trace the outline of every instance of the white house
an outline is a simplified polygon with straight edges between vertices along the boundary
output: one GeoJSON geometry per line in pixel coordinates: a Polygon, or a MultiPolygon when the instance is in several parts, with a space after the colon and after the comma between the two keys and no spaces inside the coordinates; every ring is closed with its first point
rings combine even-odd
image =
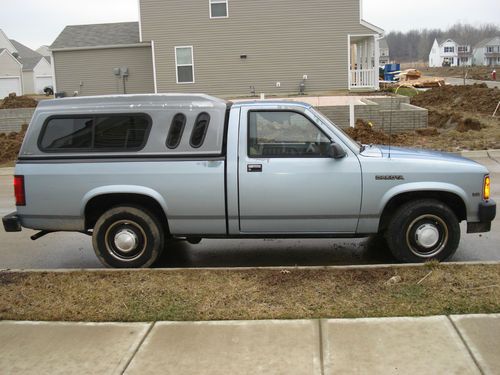
{"type": "Polygon", "coordinates": [[[16,93],[17,95],[32,94],[41,94],[46,86],[53,86],[53,76],[50,58],[45,57],[16,41],[8,38],[2,30],[0,30],[0,99],[6,96],[10,93],[16,93]]]}
{"type": "Polygon", "coordinates": [[[447,39],[441,42],[435,39],[429,55],[429,67],[455,66],[471,66],[473,61],[472,56],[472,50],[471,46],[465,43],[458,43],[451,39],[447,39]]]}
{"type": "Polygon", "coordinates": [[[495,66],[500,66],[500,36],[486,39],[477,44],[474,49],[474,65],[495,66]]]}

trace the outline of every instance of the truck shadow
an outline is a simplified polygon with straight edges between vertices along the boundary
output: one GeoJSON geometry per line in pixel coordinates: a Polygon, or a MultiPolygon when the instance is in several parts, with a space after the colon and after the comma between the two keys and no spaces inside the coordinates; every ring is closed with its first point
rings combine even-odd
{"type": "Polygon", "coordinates": [[[302,240],[203,240],[199,245],[191,245],[184,241],[169,242],[162,257],[155,266],[162,268],[200,268],[207,267],[211,268],[234,267],[275,267],[353,265],[391,263],[395,263],[396,261],[383,242],[375,238],[352,240],[326,240],[320,239],[302,240]]]}

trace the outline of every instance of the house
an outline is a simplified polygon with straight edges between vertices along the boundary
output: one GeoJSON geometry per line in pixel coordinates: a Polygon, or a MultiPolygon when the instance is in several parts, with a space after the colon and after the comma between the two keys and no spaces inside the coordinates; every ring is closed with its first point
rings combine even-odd
{"type": "Polygon", "coordinates": [[[429,67],[435,67],[450,66],[454,67],[461,66],[471,66],[473,61],[472,49],[469,44],[462,42],[458,43],[452,39],[448,39],[441,41],[435,39],[429,55],[429,67]]]}
{"type": "Polygon", "coordinates": [[[41,94],[46,86],[53,86],[53,80],[52,67],[49,59],[14,40],[8,39],[4,32],[0,30],[0,99],[11,93],[16,93],[17,95],[30,94],[41,94]]]}
{"type": "Polygon", "coordinates": [[[138,93],[149,93],[154,92],[153,51],[150,42],[140,42],[140,28],[138,22],[128,22],[124,23],[67,26],[50,47],[56,77],[55,84],[57,92],[64,92],[68,95],[87,95],[138,93]]]}
{"type": "Polygon", "coordinates": [[[388,44],[386,38],[379,39],[380,56],[379,62],[380,66],[385,66],[385,65],[390,63],[390,53],[388,44]]]}
{"type": "Polygon", "coordinates": [[[66,27],[51,47],[55,67],[56,89],[72,96],[76,91],[79,95],[151,92],[203,92],[215,95],[229,96],[265,93],[281,94],[298,93],[302,83],[308,93],[341,89],[378,89],[378,78],[379,40],[383,30],[363,20],[360,0],[314,0],[305,2],[298,0],[269,0],[262,6],[247,0],[195,0],[175,1],[139,0],[139,23],[72,26],[66,27]]]}
{"type": "Polygon", "coordinates": [[[484,40],[477,44],[474,48],[474,65],[493,66],[500,66],[500,36],[489,38],[484,40]]]}

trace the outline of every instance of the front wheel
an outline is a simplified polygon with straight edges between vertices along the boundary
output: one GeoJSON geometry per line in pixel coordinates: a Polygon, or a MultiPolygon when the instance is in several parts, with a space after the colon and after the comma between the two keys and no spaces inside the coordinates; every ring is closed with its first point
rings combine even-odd
{"type": "Polygon", "coordinates": [[[146,209],[140,207],[126,206],[119,206],[109,210],[102,215],[97,222],[94,228],[93,235],[93,246],[96,254],[99,259],[105,266],[115,268],[145,268],[149,267],[156,261],[163,251],[164,235],[162,227],[158,219],[146,209]]]}
{"type": "Polygon", "coordinates": [[[407,203],[400,207],[389,222],[386,235],[389,247],[393,255],[402,262],[417,263],[433,260],[443,261],[451,257],[456,251],[458,247],[461,233],[459,223],[456,216],[450,208],[441,202],[433,199],[424,199],[407,203]]]}

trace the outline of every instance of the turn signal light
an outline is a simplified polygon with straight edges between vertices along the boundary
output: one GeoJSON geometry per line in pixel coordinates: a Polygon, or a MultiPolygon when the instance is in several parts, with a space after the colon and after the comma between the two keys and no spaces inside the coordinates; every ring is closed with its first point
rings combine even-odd
{"type": "Polygon", "coordinates": [[[489,200],[490,198],[490,185],[491,183],[490,176],[485,176],[484,182],[483,195],[483,199],[485,200],[489,200]]]}
{"type": "Polygon", "coordinates": [[[14,189],[16,204],[16,206],[25,206],[26,204],[25,189],[24,180],[24,176],[14,176],[14,189]]]}

